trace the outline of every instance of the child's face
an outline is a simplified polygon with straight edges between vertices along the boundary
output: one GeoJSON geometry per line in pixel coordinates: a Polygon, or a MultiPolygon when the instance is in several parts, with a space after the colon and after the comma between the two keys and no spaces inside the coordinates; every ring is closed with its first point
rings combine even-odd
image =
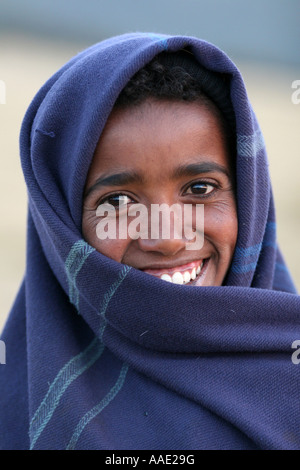
{"type": "Polygon", "coordinates": [[[195,103],[175,102],[148,100],[140,105],[112,112],[99,142],[87,177],[82,220],[83,235],[86,241],[100,252],[117,261],[169,281],[199,286],[221,286],[231,262],[236,243],[238,226],[230,162],[222,129],[218,118],[205,106],[195,103]],[[151,204],[178,204],[183,208],[187,203],[195,208],[196,204],[204,204],[204,242],[202,247],[192,250],[187,248],[186,239],[173,236],[168,237],[132,239],[129,235],[126,239],[98,239],[96,229],[100,219],[95,212],[103,203],[115,205],[122,204],[122,210],[116,213],[118,217],[136,204],[143,204],[151,212],[151,204]],[[198,275],[194,281],[195,271],[198,275]]]}

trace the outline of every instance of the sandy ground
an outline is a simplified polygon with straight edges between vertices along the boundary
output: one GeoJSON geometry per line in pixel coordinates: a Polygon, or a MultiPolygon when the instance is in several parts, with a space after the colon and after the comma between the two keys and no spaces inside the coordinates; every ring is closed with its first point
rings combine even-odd
{"type": "MultiPolygon", "coordinates": [[[[48,78],[71,57],[81,49],[77,44],[65,44],[27,37],[6,35],[0,37],[1,60],[0,65],[0,80],[5,83],[6,93],[6,104],[0,104],[0,209],[1,213],[0,274],[0,330],[1,330],[12,304],[23,276],[25,267],[26,207],[26,190],[19,161],[18,138],[22,118],[33,96],[48,78]]],[[[274,192],[277,209],[278,233],[279,242],[298,289],[300,290],[300,257],[298,245],[300,229],[300,186],[299,182],[300,166],[300,105],[293,104],[291,100],[292,90],[291,85],[293,81],[300,78],[300,70],[284,69],[264,64],[254,64],[238,62],[248,88],[248,92],[262,128],[267,146],[274,192]]]]}

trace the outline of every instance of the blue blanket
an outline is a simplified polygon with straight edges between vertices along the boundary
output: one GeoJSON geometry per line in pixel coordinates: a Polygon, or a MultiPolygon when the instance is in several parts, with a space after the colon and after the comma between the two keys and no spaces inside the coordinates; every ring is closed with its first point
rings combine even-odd
{"type": "Polygon", "coordinates": [[[292,361],[293,342],[300,339],[300,301],[276,242],[276,223],[264,141],[240,74],[236,67],[224,53],[213,45],[195,38],[138,33],[108,39],[80,53],[51,77],[34,98],[25,116],[20,137],[21,158],[29,199],[26,273],[1,338],[6,344],[6,365],[0,365],[0,449],[170,449],[300,449],[299,405],[300,367],[292,361]],[[224,287],[194,287],[171,284],[105,257],[82,239],[81,228],[82,194],[88,170],[97,142],[118,95],[133,74],[163,50],[175,51],[188,45],[198,61],[208,69],[229,74],[232,101],[236,117],[237,141],[236,177],[239,230],[233,261],[224,287]]]}

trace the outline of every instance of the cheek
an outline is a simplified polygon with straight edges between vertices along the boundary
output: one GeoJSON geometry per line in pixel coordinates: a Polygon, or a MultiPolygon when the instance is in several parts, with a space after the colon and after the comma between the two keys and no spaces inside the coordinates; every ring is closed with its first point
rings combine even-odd
{"type": "Polygon", "coordinates": [[[125,253],[126,253],[128,244],[127,240],[111,240],[107,239],[105,240],[101,240],[97,239],[97,242],[93,245],[95,249],[104,255],[112,259],[121,263],[125,253]]]}
{"type": "Polygon", "coordinates": [[[128,247],[129,241],[121,239],[99,239],[97,235],[97,225],[99,222],[99,217],[97,217],[88,214],[83,214],[82,225],[82,230],[83,238],[93,247],[99,252],[108,257],[120,263],[128,247]]]}
{"type": "Polygon", "coordinates": [[[221,248],[232,256],[234,251],[237,239],[238,227],[236,208],[234,203],[230,204],[224,204],[214,207],[205,207],[204,212],[204,229],[205,237],[209,239],[215,246],[221,248]]]}

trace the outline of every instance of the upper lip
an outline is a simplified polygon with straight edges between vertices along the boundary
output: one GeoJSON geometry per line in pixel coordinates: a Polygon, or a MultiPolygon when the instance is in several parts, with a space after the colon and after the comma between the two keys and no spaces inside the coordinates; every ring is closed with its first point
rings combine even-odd
{"type": "Polygon", "coordinates": [[[172,262],[172,264],[170,263],[154,263],[145,267],[143,267],[135,268],[143,271],[148,270],[171,270],[175,268],[190,264],[191,263],[195,262],[196,263],[200,261],[203,261],[207,258],[203,257],[199,258],[190,260],[185,260],[177,261],[176,263],[172,262]]]}

